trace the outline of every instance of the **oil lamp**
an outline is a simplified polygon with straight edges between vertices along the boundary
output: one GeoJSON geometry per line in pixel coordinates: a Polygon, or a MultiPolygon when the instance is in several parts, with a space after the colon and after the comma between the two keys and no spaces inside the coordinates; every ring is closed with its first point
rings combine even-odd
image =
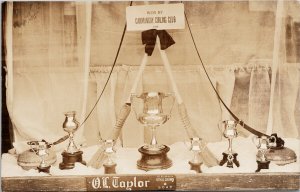
{"type": "Polygon", "coordinates": [[[267,151],[265,155],[267,159],[271,161],[280,166],[285,165],[291,163],[293,163],[297,161],[297,156],[295,152],[291,149],[287,147],[284,146],[284,140],[279,137],[278,137],[276,133],[273,133],[269,138],[269,145],[270,149],[267,151]]]}

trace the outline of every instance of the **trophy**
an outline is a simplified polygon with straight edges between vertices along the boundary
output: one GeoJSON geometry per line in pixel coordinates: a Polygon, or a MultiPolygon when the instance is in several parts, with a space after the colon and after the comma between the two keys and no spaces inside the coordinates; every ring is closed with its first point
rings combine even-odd
{"type": "Polygon", "coordinates": [[[82,156],[83,152],[78,149],[74,142],[73,136],[74,138],[74,132],[78,129],[79,125],[79,123],[75,118],[76,112],[74,111],[72,111],[70,112],[65,113],[65,120],[63,123],[63,128],[69,135],[69,143],[67,148],[68,149],[63,152],[62,151],[63,162],[59,164],[59,168],[62,169],[70,169],[74,168],[76,162],[79,162],[85,165],[86,164],[85,161],[82,160],[82,156]]]}
{"type": "Polygon", "coordinates": [[[227,167],[232,168],[234,163],[237,167],[239,167],[239,163],[237,160],[237,156],[238,154],[232,150],[232,140],[237,137],[237,132],[236,125],[237,127],[237,122],[232,120],[226,120],[221,122],[224,125],[223,136],[228,139],[229,143],[229,145],[228,150],[222,153],[223,157],[223,159],[221,160],[219,165],[221,166],[225,164],[227,161],[227,167]]]}
{"type": "Polygon", "coordinates": [[[269,149],[269,139],[265,136],[261,136],[263,137],[253,137],[253,142],[256,146],[258,150],[256,157],[256,159],[258,166],[257,170],[254,172],[258,172],[262,169],[269,169],[269,167],[270,161],[266,158],[266,154],[269,149]]]}
{"type": "Polygon", "coordinates": [[[114,141],[112,140],[105,140],[105,144],[104,142],[105,148],[105,154],[107,158],[105,161],[103,165],[104,166],[104,170],[105,174],[114,174],[116,173],[115,168],[117,164],[113,161],[113,155],[114,155],[116,151],[114,147],[114,141]]]}
{"type": "Polygon", "coordinates": [[[197,173],[201,173],[201,171],[200,167],[202,164],[202,160],[200,158],[200,154],[201,150],[200,146],[201,142],[201,139],[197,137],[193,137],[195,138],[190,138],[190,145],[191,143],[190,149],[193,153],[193,159],[189,161],[189,163],[191,167],[190,169],[196,171],[197,173]]]}
{"type": "Polygon", "coordinates": [[[269,149],[266,153],[265,155],[267,159],[271,161],[280,166],[295,162],[297,161],[297,157],[295,152],[291,149],[284,146],[284,140],[279,137],[278,137],[276,133],[273,133],[269,138],[269,149]]]}
{"type": "Polygon", "coordinates": [[[49,155],[47,143],[43,141],[32,141],[27,143],[31,148],[31,150],[35,152],[41,159],[41,161],[38,167],[37,168],[39,172],[44,172],[49,173],[51,165],[48,165],[45,160],[45,157],[49,155]]]}
{"type": "Polygon", "coordinates": [[[170,94],[165,94],[161,92],[145,92],[139,96],[135,95],[131,95],[131,103],[135,106],[134,101],[142,101],[142,108],[137,115],[136,107],[134,107],[135,114],[138,121],[146,127],[151,129],[151,139],[150,143],[139,148],[138,150],[141,154],[141,159],[137,161],[137,166],[138,168],[146,171],[154,169],[166,169],[172,166],[172,162],[167,156],[167,152],[171,149],[165,145],[158,144],[156,136],[156,128],[164,123],[169,120],[174,103],[174,97],[170,94]],[[167,106],[164,106],[164,110],[161,102],[167,98],[172,98],[172,104],[168,111],[167,106]],[[166,113],[164,112],[169,111],[166,113]]]}

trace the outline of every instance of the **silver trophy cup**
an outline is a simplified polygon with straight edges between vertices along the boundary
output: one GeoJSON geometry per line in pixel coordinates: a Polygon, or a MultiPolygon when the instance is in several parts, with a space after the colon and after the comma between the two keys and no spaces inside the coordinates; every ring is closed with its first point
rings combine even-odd
{"type": "Polygon", "coordinates": [[[237,134],[237,129],[236,127],[238,123],[237,121],[229,120],[224,120],[226,121],[222,121],[222,124],[223,136],[228,139],[229,144],[228,149],[224,152],[222,153],[223,157],[223,158],[220,162],[220,164],[221,166],[227,162],[227,167],[232,168],[234,163],[237,167],[239,167],[239,163],[237,160],[237,155],[238,155],[232,148],[232,140],[237,137],[238,133],[237,134]]]}
{"type": "Polygon", "coordinates": [[[258,172],[262,169],[268,169],[270,161],[267,159],[266,154],[268,151],[270,147],[269,143],[269,139],[265,136],[257,137],[253,137],[253,142],[257,148],[258,150],[257,154],[256,155],[256,159],[258,166],[256,172],[258,172]]]}
{"type": "Polygon", "coordinates": [[[105,140],[104,144],[105,148],[104,154],[105,152],[106,157],[105,161],[103,165],[104,166],[104,170],[105,174],[112,174],[116,173],[116,172],[115,168],[117,164],[115,163],[114,158],[113,160],[116,150],[114,146],[114,140],[105,140]]]}
{"type": "Polygon", "coordinates": [[[191,167],[190,169],[196,171],[197,173],[201,173],[201,171],[200,167],[203,163],[201,157],[200,159],[201,147],[201,138],[195,137],[194,138],[190,138],[190,151],[194,152],[193,153],[193,159],[189,161],[189,163],[191,167]]]}
{"type": "Polygon", "coordinates": [[[59,168],[62,169],[70,169],[74,168],[75,164],[75,162],[79,162],[85,165],[86,164],[85,161],[82,160],[82,156],[83,152],[79,150],[74,141],[74,132],[78,129],[79,125],[79,123],[76,119],[75,117],[76,113],[75,111],[72,111],[65,113],[65,121],[63,122],[63,126],[62,126],[65,132],[66,131],[69,135],[69,143],[67,148],[62,154],[63,158],[63,162],[59,164],[59,168]]]}
{"type": "Polygon", "coordinates": [[[143,170],[160,169],[164,169],[168,168],[172,165],[172,161],[167,157],[167,153],[170,149],[167,145],[158,144],[156,136],[156,128],[161,125],[165,123],[169,120],[174,103],[175,100],[172,94],[167,94],[160,92],[146,92],[139,95],[131,95],[131,101],[137,120],[147,128],[150,128],[151,132],[151,139],[150,143],[143,146],[138,150],[142,154],[142,158],[137,162],[137,167],[143,170]],[[171,105],[163,105],[163,101],[168,100],[166,99],[171,99],[172,102],[171,105]],[[137,105],[139,101],[140,105],[137,105]]]}
{"type": "Polygon", "coordinates": [[[78,129],[79,125],[79,123],[76,119],[75,117],[76,113],[75,111],[73,111],[65,113],[65,121],[63,123],[63,127],[64,131],[66,131],[69,135],[69,142],[68,146],[66,150],[67,153],[75,153],[79,151],[79,150],[76,145],[74,141],[74,132],[78,129]]]}
{"type": "Polygon", "coordinates": [[[46,142],[42,141],[31,141],[33,142],[28,142],[28,143],[31,148],[31,150],[35,152],[41,159],[41,161],[38,167],[36,168],[40,171],[38,172],[44,172],[49,173],[51,165],[48,165],[45,160],[46,156],[50,155],[49,154],[48,150],[48,146],[46,142]]]}

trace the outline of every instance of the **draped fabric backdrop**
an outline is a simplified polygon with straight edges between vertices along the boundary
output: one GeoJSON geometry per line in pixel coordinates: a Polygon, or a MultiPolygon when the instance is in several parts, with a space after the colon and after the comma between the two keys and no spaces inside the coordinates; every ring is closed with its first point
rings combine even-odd
{"type": "MultiPolygon", "coordinates": [[[[10,2],[7,10],[6,31],[12,30],[12,34],[6,34],[5,45],[7,52],[11,52],[12,56],[6,58],[7,68],[7,85],[8,109],[13,125],[16,146],[21,141],[43,139],[53,142],[66,134],[63,130],[64,112],[76,111],[78,120],[82,123],[93,107],[104,86],[107,79],[118,48],[125,22],[125,9],[129,2],[95,2],[91,3],[75,2],[14,2],[10,2]]],[[[223,99],[236,115],[259,131],[266,132],[268,121],[271,89],[272,59],[275,26],[276,2],[227,2],[217,1],[215,2],[184,2],[187,16],[199,50],[208,72],[223,99]]],[[[218,126],[219,122],[231,117],[218,100],[202,68],[187,27],[183,30],[172,30],[168,31],[177,43],[166,50],[180,93],[187,108],[191,123],[202,138],[209,142],[222,140],[222,134],[218,126]]],[[[83,126],[75,133],[79,144],[96,145],[100,138],[106,139],[112,130],[119,110],[129,96],[131,87],[144,53],[140,32],[126,32],[117,63],[103,95],[95,109],[83,126]]],[[[290,23],[299,18],[300,6],[297,2],[290,1],[284,3],[285,14],[283,20],[282,38],[280,42],[280,61],[275,84],[273,113],[273,132],[277,132],[280,136],[299,138],[300,124],[300,88],[299,61],[290,61],[286,59],[284,50],[286,46],[285,38],[286,20],[290,23]]],[[[172,92],[171,86],[156,47],[139,82],[137,93],[148,91],[172,92]]],[[[149,130],[143,128],[132,111],[124,125],[120,139],[123,146],[136,147],[150,140],[149,130]]],[[[187,139],[186,135],[175,104],[170,121],[158,128],[158,142],[169,144],[187,139]]],[[[248,132],[239,127],[240,135],[249,136],[248,132]]],[[[294,40],[287,45],[296,51],[296,44],[294,40]]],[[[297,51],[289,52],[289,58],[295,57],[297,51]]],[[[291,36],[295,36],[296,30],[292,30],[291,36]]],[[[144,2],[134,2],[135,6],[144,2]]]]}

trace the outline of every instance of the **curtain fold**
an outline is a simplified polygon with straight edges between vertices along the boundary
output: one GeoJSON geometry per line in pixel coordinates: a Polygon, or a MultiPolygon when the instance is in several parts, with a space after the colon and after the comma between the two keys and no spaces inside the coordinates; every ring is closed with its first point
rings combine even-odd
{"type": "MultiPolygon", "coordinates": [[[[216,80],[216,87],[218,92],[225,103],[229,108],[231,105],[232,99],[235,83],[235,76],[234,69],[232,68],[216,68],[216,69],[212,71],[213,76],[216,80]]],[[[222,115],[221,120],[224,120],[231,119],[231,117],[229,113],[220,101],[221,112],[222,110],[222,115]]]]}
{"type": "Polygon", "coordinates": [[[297,118],[296,114],[299,109],[299,103],[297,103],[297,96],[298,98],[300,84],[299,79],[299,64],[295,65],[288,66],[288,63],[280,67],[276,81],[277,82],[275,87],[274,102],[273,118],[274,118],[273,132],[275,132],[283,136],[288,137],[294,137],[299,138],[299,123],[297,128],[296,120],[297,118]]]}
{"type": "MultiPolygon", "coordinates": [[[[92,3],[90,2],[81,3],[83,2],[77,2],[76,5],[76,14],[77,34],[77,38],[78,46],[77,50],[79,66],[80,64],[82,67],[82,81],[81,83],[83,87],[82,86],[83,91],[79,93],[82,93],[82,104],[81,111],[79,111],[80,115],[80,117],[79,115],[81,125],[78,129],[74,139],[77,140],[83,140],[82,138],[84,131],[86,116],[87,116],[86,111],[88,97],[88,88],[90,59],[91,51],[91,30],[92,16],[91,18],[92,12],[92,3]]],[[[82,141],[80,142],[84,142],[86,141],[82,141]]]]}
{"type": "MultiPolygon", "coordinates": [[[[13,77],[14,79],[13,68],[13,2],[7,2],[5,11],[6,15],[2,14],[4,16],[3,21],[5,24],[4,26],[5,30],[3,30],[3,35],[5,35],[4,42],[4,50],[1,50],[5,52],[6,68],[6,74],[5,81],[6,93],[2,93],[2,94],[6,94],[6,103],[8,111],[10,115],[11,116],[13,112],[12,110],[13,106],[13,95],[14,97],[13,88],[13,77]]],[[[13,131],[14,135],[14,139],[16,137],[17,133],[16,131],[13,131]]]]}
{"type": "MultiPolygon", "coordinates": [[[[110,139],[109,137],[114,126],[116,118],[115,107],[115,102],[114,102],[116,87],[116,82],[117,74],[113,73],[104,92],[103,93],[102,97],[99,101],[99,103],[97,106],[97,114],[98,118],[99,129],[102,139],[110,139]]],[[[96,76],[97,88],[97,98],[98,98],[103,89],[105,83],[108,78],[108,74],[104,74],[97,74],[96,76]]]]}
{"type": "Polygon", "coordinates": [[[263,133],[266,133],[267,127],[267,121],[269,112],[270,92],[270,88],[269,69],[264,67],[260,67],[254,66],[252,69],[250,78],[249,91],[249,95],[248,104],[249,108],[248,115],[248,121],[249,125],[253,127],[257,130],[263,133]]]}
{"type": "MultiPolygon", "coordinates": [[[[64,3],[60,2],[32,2],[30,3],[24,2],[15,3],[14,12],[17,16],[13,18],[14,27],[12,33],[14,37],[13,47],[14,59],[12,64],[14,68],[14,74],[13,78],[15,82],[13,87],[14,95],[13,104],[9,108],[10,114],[16,133],[15,146],[23,140],[39,140],[44,139],[52,143],[66,134],[61,127],[64,120],[64,113],[68,111],[76,111],[78,121],[82,119],[86,97],[86,84],[89,72],[89,61],[82,62],[81,58],[88,58],[84,56],[85,52],[80,52],[82,47],[91,47],[76,41],[76,35],[84,37],[79,30],[76,30],[76,14],[64,15],[64,3]],[[28,18],[29,13],[36,16],[28,18]],[[82,56],[76,54],[77,48],[82,56]]],[[[76,139],[79,143],[83,141],[83,134],[78,134],[76,139]]],[[[75,7],[71,5],[71,9],[75,11],[75,7]]],[[[84,25],[82,28],[87,29],[84,25]]],[[[83,38],[83,42],[87,41],[83,38]]]]}

